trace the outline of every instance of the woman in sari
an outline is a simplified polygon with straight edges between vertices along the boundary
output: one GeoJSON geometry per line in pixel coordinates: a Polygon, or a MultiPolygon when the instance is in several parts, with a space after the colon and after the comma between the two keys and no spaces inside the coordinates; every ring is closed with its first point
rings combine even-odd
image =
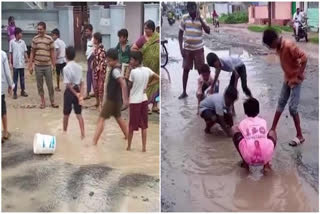
{"type": "MultiPolygon", "coordinates": [[[[132,51],[141,51],[143,55],[143,66],[149,67],[152,71],[159,75],[160,66],[159,57],[159,52],[160,48],[159,43],[159,34],[155,30],[155,23],[151,20],[149,20],[144,23],[144,33],[135,43],[131,48],[132,51]]],[[[157,107],[157,103],[156,99],[159,95],[159,81],[151,79],[149,83],[146,91],[148,98],[149,104],[151,103],[153,104],[152,111],[159,113],[159,108],[157,107]]],[[[151,113],[150,109],[148,113],[151,113]]]]}
{"type": "Polygon", "coordinates": [[[93,70],[93,87],[96,98],[96,107],[99,107],[99,111],[103,110],[102,109],[103,100],[104,86],[105,79],[106,73],[106,66],[107,68],[106,61],[106,53],[103,45],[102,44],[102,37],[101,33],[98,32],[93,34],[93,41],[95,48],[93,54],[92,68],[93,70]]]}

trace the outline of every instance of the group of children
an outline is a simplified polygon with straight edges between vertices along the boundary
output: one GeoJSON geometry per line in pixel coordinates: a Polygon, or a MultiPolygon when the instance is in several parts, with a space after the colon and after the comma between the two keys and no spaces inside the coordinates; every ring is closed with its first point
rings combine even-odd
{"type": "MultiPolygon", "coordinates": [[[[133,132],[141,128],[142,138],[142,151],[146,152],[146,143],[148,123],[148,99],[146,94],[146,90],[150,79],[155,79],[159,81],[159,76],[150,69],[146,67],[142,66],[143,57],[141,52],[137,51],[128,51],[127,42],[128,33],[125,29],[118,31],[119,43],[116,48],[112,48],[105,52],[105,63],[110,71],[108,77],[108,81],[106,85],[106,94],[104,99],[104,103],[101,109],[97,127],[93,140],[93,145],[97,144],[104,128],[104,124],[105,120],[111,117],[115,118],[128,142],[127,150],[130,150],[133,136],[133,132]],[[129,106],[129,127],[121,116],[121,111],[129,106]],[[130,71],[126,81],[122,73],[121,63],[127,63],[130,71]]],[[[79,123],[81,134],[81,139],[85,138],[85,134],[84,121],[82,115],[82,107],[84,100],[84,84],[82,67],[74,61],[76,54],[75,48],[71,46],[67,47],[64,42],[60,39],[60,33],[58,29],[55,29],[51,32],[51,36],[54,41],[55,57],[57,84],[56,91],[61,91],[60,86],[60,76],[62,73],[65,86],[63,102],[63,131],[67,132],[69,117],[73,108],[79,123]]],[[[21,92],[21,96],[28,96],[25,91],[24,70],[24,63],[28,61],[26,44],[22,39],[22,30],[19,28],[15,28],[15,38],[10,40],[9,47],[10,59],[8,64],[13,70],[14,84],[2,84],[7,86],[14,91],[13,99],[17,99],[17,87],[18,77],[20,74],[21,92]]],[[[2,120],[6,119],[6,112],[4,94],[2,94],[2,120]]],[[[2,71],[2,81],[6,80],[9,73],[2,71]]],[[[2,66],[5,66],[5,60],[6,56],[3,51],[2,56],[2,66]]],[[[3,136],[8,138],[6,128],[3,136]]]]}
{"type": "Polygon", "coordinates": [[[266,169],[269,165],[277,142],[276,127],[282,113],[290,97],[289,108],[290,114],[293,118],[297,134],[288,145],[293,146],[297,146],[305,141],[301,131],[298,107],[300,95],[301,85],[304,79],[304,74],[307,61],[306,54],[298,48],[295,43],[278,36],[274,30],[269,29],[264,31],[263,38],[263,43],[271,49],[275,49],[280,57],[281,66],[284,72],[284,80],[272,126],[268,132],[266,120],[258,116],[260,110],[259,101],[255,99],[247,85],[247,80],[246,67],[239,57],[219,57],[212,52],[207,55],[207,64],[202,65],[199,70],[200,75],[198,79],[198,89],[196,94],[198,101],[198,113],[204,120],[206,124],[205,132],[209,133],[212,126],[217,122],[228,136],[232,138],[235,146],[243,161],[243,166],[247,168],[251,165],[263,165],[266,169]],[[247,116],[237,125],[233,125],[233,119],[234,111],[233,106],[235,101],[238,99],[237,84],[239,77],[241,80],[242,88],[247,97],[243,104],[244,111],[247,116]],[[218,94],[218,78],[221,70],[232,72],[231,80],[223,94],[218,94]],[[211,77],[209,66],[216,69],[215,76],[211,77]]]}

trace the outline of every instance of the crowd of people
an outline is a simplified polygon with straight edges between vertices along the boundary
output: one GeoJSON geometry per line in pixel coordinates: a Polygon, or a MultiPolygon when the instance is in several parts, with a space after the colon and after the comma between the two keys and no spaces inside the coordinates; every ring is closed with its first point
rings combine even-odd
{"type": "Polygon", "coordinates": [[[220,57],[211,51],[206,57],[207,64],[205,64],[204,55],[204,49],[203,32],[210,34],[210,28],[204,19],[202,18],[195,2],[188,2],[187,7],[188,13],[181,19],[179,34],[179,42],[181,54],[183,58],[183,91],[178,99],[185,99],[188,95],[186,90],[187,86],[189,71],[194,67],[199,72],[198,87],[196,94],[198,101],[198,113],[205,122],[205,133],[209,133],[214,124],[219,124],[228,137],[232,138],[233,142],[243,161],[242,165],[247,168],[252,165],[261,165],[268,169],[273,155],[277,140],[276,128],[281,115],[289,99],[289,110],[294,122],[296,130],[296,135],[288,145],[295,146],[302,144],[305,140],[301,131],[300,120],[298,109],[301,88],[304,78],[307,59],[306,54],[293,42],[278,36],[277,32],[272,29],[264,30],[262,42],[268,47],[275,50],[279,56],[282,69],[284,73],[284,79],[275,115],[273,121],[271,129],[268,131],[266,120],[258,116],[260,111],[259,101],[254,96],[248,86],[247,79],[247,71],[244,62],[238,57],[229,56],[227,57],[220,57]],[[238,98],[237,84],[240,77],[243,91],[247,97],[243,104],[244,111],[247,117],[242,120],[239,124],[235,125],[232,118],[235,114],[234,104],[238,98]],[[221,70],[232,73],[230,81],[223,93],[219,93],[219,75],[221,70]],[[215,68],[214,76],[211,76],[210,67],[215,68]]]}
{"type": "Polygon", "coordinates": [[[148,123],[148,114],[154,112],[159,113],[158,103],[159,99],[159,36],[154,22],[150,19],[144,23],[144,33],[133,45],[129,44],[127,28],[118,31],[119,42],[115,47],[105,50],[102,34],[94,31],[93,26],[89,24],[85,26],[85,34],[87,41],[85,56],[87,60],[86,85],[86,91],[83,75],[83,69],[75,60],[77,52],[73,46],[66,46],[65,42],[60,38],[60,29],[52,29],[50,36],[46,31],[46,23],[40,21],[37,26],[37,35],[32,39],[30,57],[27,53],[28,49],[23,39],[23,30],[15,25],[14,17],[9,17],[7,26],[9,49],[9,61],[6,54],[3,50],[1,55],[2,63],[1,67],[2,77],[2,120],[3,126],[2,143],[10,137],[7,127],[7,111],[5,98],[6,90],[11,95],[13,91],[13,99],[17,99],[18,78],[20,81],[21,97],[27,97],[24,71],[25,63],[28,63],[28,70],[31,75],[35,73],[38,92],[41,101],[40,109],[46,108],[43,84],[45,79],[52,108],[60,108],[55,102],[54,92],[61,92],[60,81],[62,76],[65,87],[63,99],[63,131],[67,131],[69,116],[73,109],[79,122],[81,138],[85,138],[85,124],[82,114],[82,107],[85,101],[95,96],[96,101],[95,105],[100,113],[96,131],[93,140],[93,145],[97,144],[104,128],[105,120],[111,117],[115,118],[128,142],[127,150],[130,150],[133,136],[133,132],[141,128],[142,136],[142,151],[146,152],[146,142],[148,123]],[[121,116],[121,112],[129,107],[129,125],[121,116]],[[56,74],[56,86],[54,90],[53,75],[54,70],[56,74]],[[11,75],[11,68],[13,72],[13,81],[11,75]],[[94,93],[90,94],[92,88],[94,93]],[[151,104],[152,108],[148,109],[151,104]]]}

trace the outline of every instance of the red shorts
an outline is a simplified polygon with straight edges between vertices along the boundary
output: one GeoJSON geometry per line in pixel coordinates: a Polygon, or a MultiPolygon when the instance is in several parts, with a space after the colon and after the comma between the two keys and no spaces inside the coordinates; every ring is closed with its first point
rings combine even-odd
{"type": "Polygon", "coordinates": [[[185,50],[185,56],[183,59],[183,69],[188,70],[192,70],[194,65],[195,67],[195,69],[199,71],[199,70],[204,63],[204,50],[203,48],[198,50],[193,51],[189,50],[185,50]]]}
{"type": "Polygon", "coordinates": [[[129,131],[137,131],[139,128],[143,129],[147,129],[148,127],[148,101],[143,101],[145,102],[134,104],[130,104],[129,107],[129,131]]]}

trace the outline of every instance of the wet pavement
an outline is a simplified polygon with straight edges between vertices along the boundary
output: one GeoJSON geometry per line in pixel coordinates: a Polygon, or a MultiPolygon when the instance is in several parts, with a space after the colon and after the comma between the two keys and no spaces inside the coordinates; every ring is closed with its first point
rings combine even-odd
{"type": "MultiPolygon", "coordinates": [[[[97,146],[86,147],[85,144],[91,144],[99,113],[93,106],[95,101],[93,98],[85,102],[86,107],[83,111],[85,123],[86,138],[81,142],[78,122],[73,112],[70,117],[68,131],[65,135],[62,131],[62,98],[63,92],[55,92],[57,102],[60,106],[59,110],[48,107],[43,110],[36,108],[25,109],[25,105],[38,106],[39,99],[36,89],[35,76],[27,75],[26,85],[29,97],[23,99],[19,96],[17,100],[7,97],[7,104],[9,124],[9,130],[11,134],[11,139],[2,145],[2,211],[31,212],[44,211],[48,212],[63,211],[68,212],[83,211],[99,212],[112,211],[150,211],[159,212],[159,114],[152,114],[149,118],[149,124],[146,153],[141,153],[141,135],[139,131],[133,136],[132,151],[125,151],[127,142],[123,139],[123,135],[115,120],[111,119],[105,122],[105,129],[97,146]],[[57,136],[57,147],[54,155],[33,155],[33,138],[35,133],[53,135],[57,136]]],[[[128,111],[122,112],[126,121],[128,117],[128,111]]],[[[47,93],[45,89],[47,105],[49,103],[47,93]]],[[[85,64],[81,63],[84,68],[85,64]]]]}
{"type": "MultiPolygon", "coordinates": [[[[205,124],[196,113],[197,105],[196,92],[198,71],[190,71],[187,89],[189,97],[183,100],[177,100],[182,91],[182,60],[179,49],[177,37],[178,33],[178,22],[170,27],[165,19],[162,28],[162,38],[168,40],[167,48],[169,53],[169,64],[161,70],[161,91],[162,95],[161,106],[161,153],[162,157],[161,170],[161,211],[309,211],[318,211],[319,207],[318,184],[318,150],[319,135],[318,112],[318,58],[314,56],[312,52],[306,52],[311,56],[307,66],[306,79],[303,83],[299,109],[301,113],[302,129],[306,142],[301,146],[292,149],[288,144],[295,134],[295,130],[293,122],[286,107],[277,128],[278,142],[272,163],[272,171],[263,176],[255,176],[239,166],[240,158],[230,138],[226,137],[219,126],[214,126],[210,135],[204,133],[205,124]]],[[[237,35],[212,31],[212,41],[210,36],[205,36],[205,54],[212,50],[220,56],[226,55],[239,56],[244,62],[247,68],[248,85],[252,92],[254,97],[258,98],[260,103],[260,116],[266,119],[269,128],[271,125],[281,87],[283,76],[278,57],[256,42],[251,43],[245,40],[250,37],[243,34],[237,35]]],[[[234,122],[239,122],[244,116],[242,102],[245,98],[239,81],[239,99],[235,105],[237,115],[234,122]]],[[[220,93],[228,85],[231,75],[225,71],[220,73],[220,93]]]]}

